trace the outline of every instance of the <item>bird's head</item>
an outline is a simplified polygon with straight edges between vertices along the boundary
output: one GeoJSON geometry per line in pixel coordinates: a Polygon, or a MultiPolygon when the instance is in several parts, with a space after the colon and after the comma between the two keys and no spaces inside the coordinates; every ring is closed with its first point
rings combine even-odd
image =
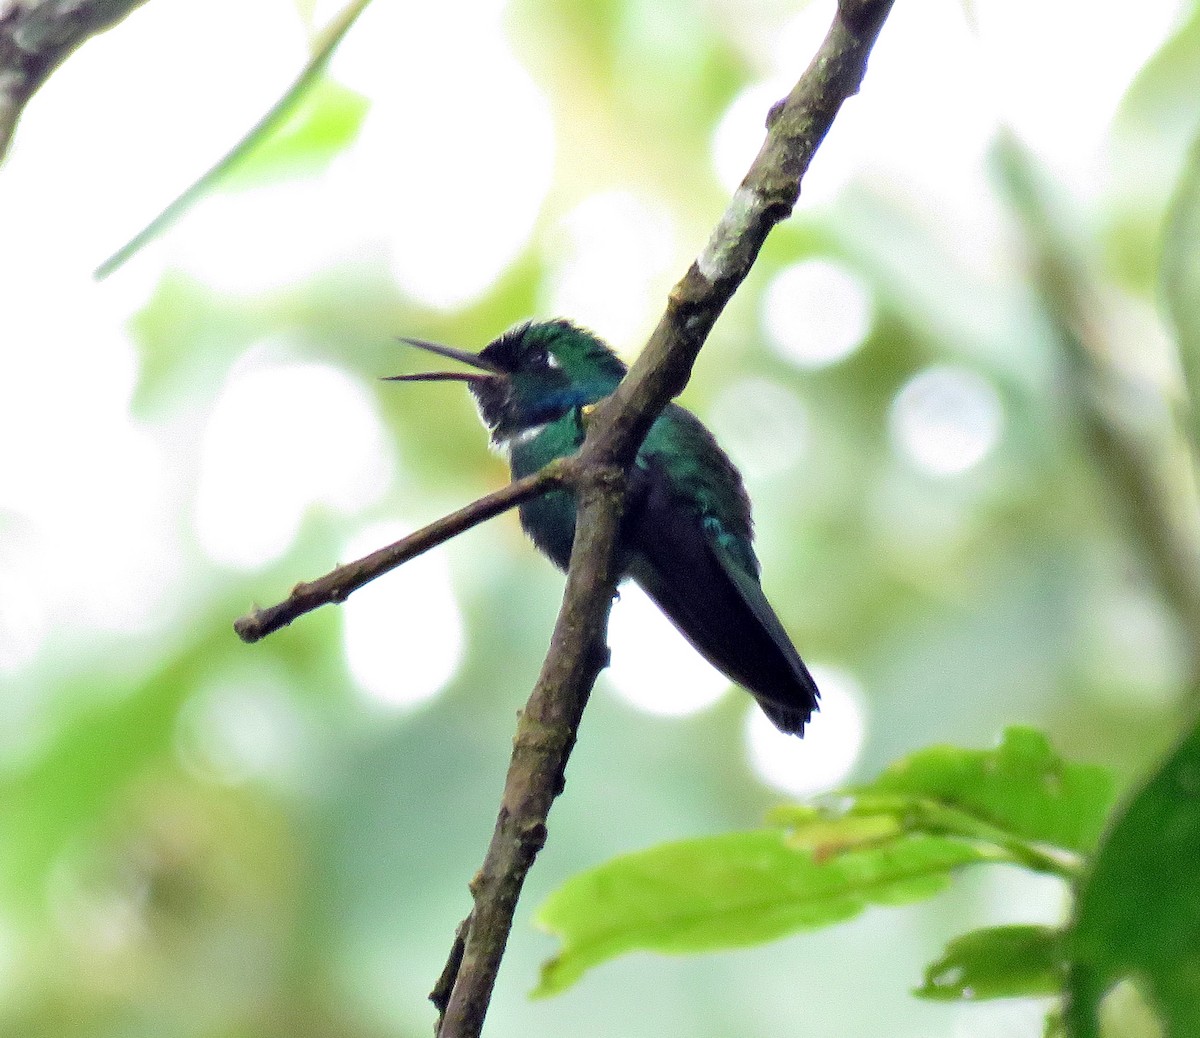
{"type": "Polygon", "coordinates": [[[457,360],[476,370],[465,372],[438,371],[391,377],[398,381],[466,381],[494,442],[500,444],[529,429],[551,422],[572,410],[593,403],[612,393],[627,371],[626,366],[600,338],[564,319],[542,322],[529,322],[516,326],[495,339],[477,354],[424,340],[406,338],[401,341],[431,353],[457,360]]]}

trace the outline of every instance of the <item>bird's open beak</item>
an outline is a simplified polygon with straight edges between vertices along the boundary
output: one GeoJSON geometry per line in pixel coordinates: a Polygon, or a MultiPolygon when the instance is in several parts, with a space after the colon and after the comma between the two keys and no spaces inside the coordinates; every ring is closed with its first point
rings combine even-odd
{"type": "Polygon", "coordinates": [[[472,352],[421,339],[401,337],[399,341],[425,351],[464,363],[479,370],[472,372],[456,372],[440,371],[385,377],[385,380],[398,381],[442,381],[489,382],[496,378],[508,378],[507,372],[472,352]]]}

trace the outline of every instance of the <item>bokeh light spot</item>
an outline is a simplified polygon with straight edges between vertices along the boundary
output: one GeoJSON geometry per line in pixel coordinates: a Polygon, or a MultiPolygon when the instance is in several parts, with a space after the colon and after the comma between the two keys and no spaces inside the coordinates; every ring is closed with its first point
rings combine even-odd
{"type": "Polygon", "coordinates": [[[803,403],[793,391],[776,382],[761,378],[743,378],[720,391],[708,412],[708,424],[722,445],[731,455],[747,478],[763,477],[787,471],[802,458],[808,438],[808,417],[803,403]]]}
{"type": "Polygon", "coordinates": [[[721,185],[731,196],[744,178],[766,137],[766,117],[772,105],[781,98],[787,96],[792,83],[782,78],[768,83],[758,83],[744,88],[729,105],[713,132],[711,147],[712,164],[721,185]]]}
{"type": "MultiPolygon", "coordinates": [[[[391,707],[414,707],[435,697],[458,671],[464,650],[463,620],[452,587],[449,568],[443,551],[435,549],[408,562],[353,593],[344,604],[344,645],[348,666],[363,692],[373,701],[391,707]]],[[[357,559],[412,532],[398,524],[379,524],[365,530],[346,546],[343,558],[357,559]]]]}
{"type": "Polygon", "coordinates": [[[177,722],[175,741],[176,751],[185,767],[202,779],[235,786],[253,779],[265,779],[279,783],[299,773],[299,765],[304,756],[302,724],[282,680],[273,683],[260,667],[240,680],[236,675],[228,675],[218,684],[201,691],[184,705],[177,722]]]}
{"type": "Polygon", "coordinates": [[[606,683],[621,699],[640,710],[660,716],[684,716],[703,710],[717,701],[729,687],[729,681],[706,661],[683,637],[641,588],[631,582],[621,586],[620,599],[614,605],[609,624],[610,665],[604,672],[606,683]]]}
{"type": "Polygon", "coordinates": [[[491,287],[527,244],[553,177],[554,129],[550,103],[509,49],[501,20],[503,4],[484,2],[461,6],[373,4],[334,56],[331,71],[341,81],[366,94],[373,102],[358,138],[339,161],[340,189],[350,191],[356,227],[387,244],[392,274],[405,294],[425,305],[449,311],[475,301],[491,287]],[[420,46],[407,47],[397,61],[396,40],[420,40],[420,46]],[[470,132],[464,132],[463,116],[470,112],[470,132]]]}
{"type": "MultiPolygon", "coordinates": [[[[1044,1033],[1046,1018],[1053,1005],[1053,1000],[1047,997],[1016,997],[958,1004],[953,1006],[951,1038],[1012,1038],[1019,1035],[1036,1035],[1044,1033]]],[[[1153,1030],[1126,1032],[1153,1034],[1153,1030]]]]}
{"type": "Polygon", "coordinates": [[[865,735],[865,708],[861,686],[853,675],[838,667],[812,666],[811,671],[821,693],[820,709],[808,724],[803,741],[779,732],[757,706],[752,709],[747,720],[746,739],[750,762],[755,773],[765,784],[792,795],[803,796],[828,791],[845,781],[859,757],[865,735]]]}
{"type": "Polygon", "coordinates": [[[661,301],[673,270],[676,247],[675,222],[665,206],[627,191],[610,191],[588,196],[563,218],[551,250],[551,266],[545,312],[570,317],[586,327],[602,331],[617,344],[626,344],[647,331],[661,309],[661,301]]]}
{"type": "MultiPolygon", "coordinates": [[[[48,633],[50,622],[50,604],[45,593],[40,589],[38,577],[42,560],[37,557],[43,548],[30,531],[21,529],[11,518],[0,526],[5,535],[0,542],[0,574],[6,592],[0,598],[0,674],[15,673],[34,660],[48,633]]],[[[10,697],[4,696],[6,706],[10,697]]]]}
{"type": "Polygon", "coordinates": [[[840,361],[855,351],[869,332],[872,320],[872,302],[866,287],[856,276],[840,265],[826,260],[808,260],[785,268],[774,277],[765,293],[762,310],[762,322],[768,338],[779,354],[802,367],[818,368],[840,361]]]}
{"type": "Polygon", "coordinates": [[[274,182],[265,187],[215,193],[204,199],[193,219],[183,221],[163,244],[169,253],[170,263],[223,293],[251,295],[286,289],[315,275],[360,250],[362,237],[349,211],[354,205],[353,196],[347,197],[340,176],[274,182]],[[296,226],[303,213],[303,230],[296,226]]]}
{"type": "Polygon", "coordinates": [[[0,451],[0,581],[6,603],[0,607],[0,668],[14,669],[31,662],[47,641],[78,627],[127,632],[144,630],[169,617],[179,594],[180,550],[172,519],[169,457],[149,426],[129,415],[129,406],[137,371],[137,356],[127,333],[112,323],[99,286],[60,274],[58,280],[19,247],[0,251],[0,282],[22,286],[4,301],[12,348],[6,352],[4,378],[0,380],[0,451]]]}
{"type": "Polygon", "coordinates": [[[369,394],[362,386],[332,366],[313,364],[271,364],[252,357],[232,371],[213,408],[203,440],[196,517],[197,532],[203,549],[214,559],[229,566],[252,568],[281,556],[292,542],[308,507],[321,502],[343,513],[352,513],[378,499],[392,480],[392,453],[369,394]]]}
{"type": "Polygon", "coordinates": [[[1103,597],[1096,596],[1083,619],[1077,652],[1079,664],[1088,687],[1098,694],[1127,706],[1133,701],[1167,707],[1187,685],[1190,653],[1176,616],[1157,598],[1141,589],[1122,588],[1103,597]]]}
{"type": "Polygon", "coordinates": [[[962,473],[978,464],[998,444],[1004,424],[1003,408],[998,394],[990,382],[975,371],[951,365],[938,365],[920,372],[902,387],[892,403],[889,422],[895,449],[918,469],[930,475],[943,477],[962,473]]]}
{"type": "Polygon", "coordinates": [[[1098,153],[1111,130],[1113,117],[1131,81],[1181,18],[1179,0],[1145,0],[1135,5],[1116,4],[1099,7],[1084,0],[1059,0],[1051,5],[1032,0],[976,0],[972,5],[977,31],[972,49],[976,62],[995,84],[993,94],[1007,125],[1047,163],[1076,193],[1083,194],[1100,187],[1098,153]],[[1089,20],[1089,41],[1072,63],[1070,76],[1062,76],[1061,51],[1054,43],[1067,38],[1079,26],[1081,17],[1089,20]],[[1029,32],[1030,18],[1037,18],[1038,32],[1029,32]]]}

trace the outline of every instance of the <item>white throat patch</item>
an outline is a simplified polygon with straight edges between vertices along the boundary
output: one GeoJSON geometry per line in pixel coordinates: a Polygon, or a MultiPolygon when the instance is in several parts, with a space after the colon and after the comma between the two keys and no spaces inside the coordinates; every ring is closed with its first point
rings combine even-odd
{"type": "Polygon", "coordinates": [[[491,445],[494,450],[506,457],[510,457],[513,446],[522,446],[530,442],[543,432],[550,423],[544,423],[521,430],[502,440],[493,440],[491,445]]]}

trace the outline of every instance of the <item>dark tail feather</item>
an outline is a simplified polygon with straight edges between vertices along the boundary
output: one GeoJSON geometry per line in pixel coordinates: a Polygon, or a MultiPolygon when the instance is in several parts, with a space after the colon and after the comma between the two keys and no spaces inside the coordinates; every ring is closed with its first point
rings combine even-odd
{"type": "Polygon", "coordinates": [[[668,576],[652,565],[634,566],[632,576],[694,647],[723,674],[750,692],[775,726],[785,733],[801,735],[808,720],[817,707],[818,691],[813,680],[772,612],[772,624],[763,623],[759,610],[752,610],[722,570],[711,559],[707,567],[685,565],[668,576]]]}
{"type": "Polygon", "coordinates": [[[800,735],[818,704],[818,689],[753,576],[722,564],[708,539],[701,536],[682,537],[678,532],[668,543],[651,546],[641,539],[639,555],[631,561],[630,575],[651,597],[688,641],[723,674],[753,694],[770,720],[784,733],[800,735]]]}
{"type": "Polygon", "coordinates": [[[800,735],[818,703],[817,687],[761,589],[756,574],[721,541],[719,531],[710,530],[692,508],[681,507],[664,473],[655,465],[636,470],[626,517],[626,541],[635,549],[629,560],[629,573],[689,641],[719,671],[754,695],[769,719],[784,733],[800,735]]]}
{"type": "Polygon", "coordinates": [[[756,701],[764,713],[777,729],[786,734],[803,735],[805,726],[816,708],[816,688],[814,684],[812,689],[813,697],[812,702],[801,707],[788,706],[757,696],[756,701]]]}

